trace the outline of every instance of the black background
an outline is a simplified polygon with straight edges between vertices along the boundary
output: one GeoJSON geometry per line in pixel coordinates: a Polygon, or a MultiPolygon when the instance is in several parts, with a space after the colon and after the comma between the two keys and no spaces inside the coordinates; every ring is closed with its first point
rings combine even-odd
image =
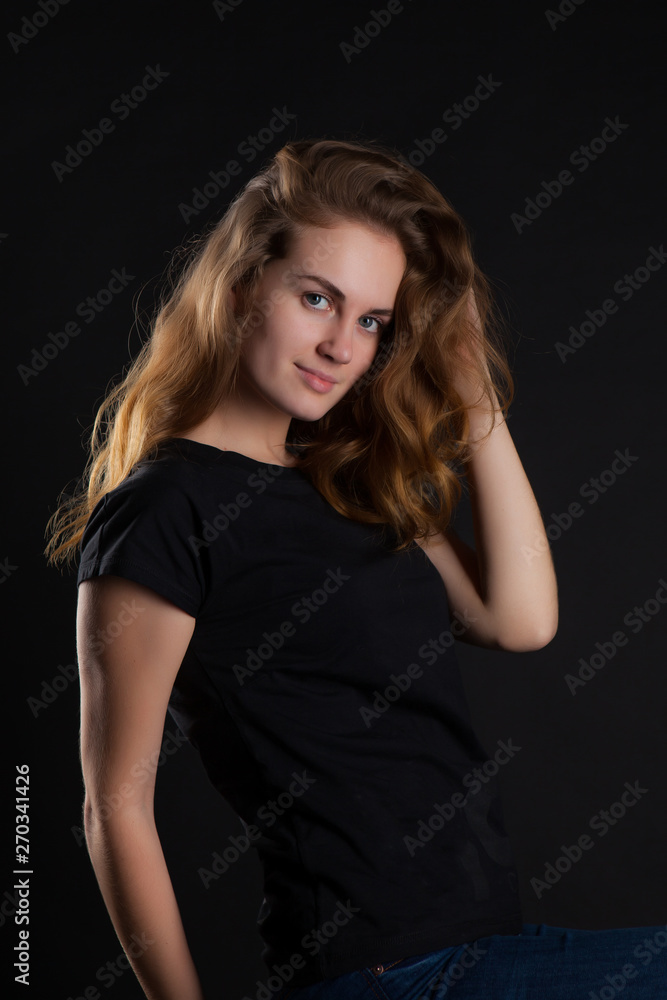
{"type": "MultiPolygon", "coordinates": [[[[439,127],[448,135],[420,164],[468,222],[479,263],[495,283],[511,320],[517,393],[508,424],[548,526],[559,582],[561,620],[557,637],[539,653],[507,654],[457,644],[474,721],[487,750],[508,737],[523,748],[500,773],[507,823],[518,861],[524,920],[581,928],[660,924],[667,920],[664,845],[665,606],[634,632],[622,619],[654,596],[667,575],[664,524],[664,273],[658,269],[625,300],[614,284],[641,267],[665,237],[661,4],[562,3],[562,18],[551,25],[542,3],[408,3],[356,54],[341,51],[384,1],[321,4],[241,2],[220,15],[211,3],[79,3],[72,0],[36,31],[21,20],[41,10],[37,3],[10,6],[4,33],[33,32],[25,43],[5,41],[5,62],[13,104],[2,240],[8,306],[17,312],[7,330],[4,434],[9,511],[4,520],[5,677],[19,680],[11,709],[17,736],[5,748],[7,800],[12,795],[14,764],[30,764],[33,868],[30,919],[33,986],[16,994],[74,999],[94,985],[105,999],[143,997],[132,971],[101,981],[96,972],[121,954],[80,833],[83,792],[78,751],[80,717],[75,644],[76,580],[45,566],[42,531],[63,486],[72,487],[86,462],[82,443],[107,386],[141,345],[134,311],[146,319],[169,254],[221,215],[233,195],[285,141],[303,137],[378,138],[408,156],[439,127]],[[625,783],[639,781],[647,793],[539,899],[530,882],[590,828],[590,818],[620,799],[625,783]],[[179,208],[232,158],[242,163],[241,174],[186,223],[179,208]],[[564,680],[621,628],[629,640],[573,695],[564,680]],[[116,128],[59,181],[52,165],[106,116],[116,128]],[[511,219],[566,168],[575,180],[519,232],[511,219]],[[88,324],[75,309],[124,268],[134,279],[88,324]],[[611,297],[619,308],[563,362],[556,347],[611,297]],[[582,171],[570,162],[571,153],[601,135],[607,117],[628,126],[582,171]],[[123,120],[109,108],[157,66],[168,75],[123,120]],[[442,117],[490,75],[498,86],[455,130],[442,117]],[[284,108],[293,116],[251,163],[238,149],[284,108]],[[579,491],[627,450],[635,459],[591,504],[579,491]],[[38,371],[35,356],[67,322],[78,319],[81,331],[38,371]],[[583,513],[565,528],[556,521],[576,501],[583,513]]],[[[242,826],[208,783],[195,751],[185,744],[167,755],[159,771],[155,816],[193,953],[210,1000],[256,995],[256,980],[266,978],[254,922],[262,898],[259,865],[249,852],[206,890],[197,874],[242,826]]],[[[12,857],[3,862],[2,929],[8,952],[18,939],[12,913],[12,857]]],[[[165,736],[177,728],[168,715],[165,736]]],[[[469,530],[465,503],[460,522],[469,530]]]]}

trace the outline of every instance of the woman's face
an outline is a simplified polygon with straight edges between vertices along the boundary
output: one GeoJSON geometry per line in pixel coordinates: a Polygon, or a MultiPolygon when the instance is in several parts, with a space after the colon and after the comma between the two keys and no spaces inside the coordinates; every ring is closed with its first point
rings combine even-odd
{"type": "Polygon", "coordinates": [[[288,258],[269,262],[259,286],[253,313],[262,321],[250,332],[243,345],[240,365],[241,385],[287,415],[308,421],[317,421],[348,393],[373,362],[384,328],[391,322],[397,291],[407,262],[398,239],[379,235],[357,222],[339,222],[334,228],[309,228],[293,241],[288,258]]]}

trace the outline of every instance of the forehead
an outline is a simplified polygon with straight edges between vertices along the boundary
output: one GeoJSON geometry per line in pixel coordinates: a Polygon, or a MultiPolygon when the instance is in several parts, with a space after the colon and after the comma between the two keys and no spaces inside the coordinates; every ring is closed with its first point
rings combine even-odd
{"type": "Polygon", "coordinates": [[[314,274],[321,275],[338,286],[345,295],[363,291],[370,281],[376,291],[393,296],[404,272],[407,261],[399,240],[396,236],[379,232],[362,223],[344,221],[329,227],[308,227],[294,237],[288,255],[283,264],[288,266],[291,275],[314,274]]]}

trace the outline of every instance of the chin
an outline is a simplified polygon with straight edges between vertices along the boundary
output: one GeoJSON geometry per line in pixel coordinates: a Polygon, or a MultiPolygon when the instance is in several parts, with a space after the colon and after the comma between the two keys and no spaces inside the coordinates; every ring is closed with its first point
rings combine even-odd
{"type": "Polygon", "coordinates": [[[334,402],[330,405],[315,407],[296,406],[289,408],[287,412],[291,414],[292,419],[297,419],[306,422],[316,422],[324,417],[336,404],[334,402]]]}

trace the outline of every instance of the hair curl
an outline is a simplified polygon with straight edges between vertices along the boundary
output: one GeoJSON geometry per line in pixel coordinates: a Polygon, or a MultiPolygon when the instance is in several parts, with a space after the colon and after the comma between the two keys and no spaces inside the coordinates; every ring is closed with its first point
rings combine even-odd
{"type": "Polygon", "coordinates": [[[286,258],[293,238],[310,226],[327,228],[345,221],[361,222],[380,234],[397,237],[408,261],[396,295],[394,319],[384,332],[372,366],[341,400],[318,421],[291,420],[286,444],[320,493],[345,517],[393,528],[396,549],[447,526],[462,491],[457,467],[470,459],[468,408],[454,388],[453,374],[465,367],[483,389],[483,397],[506,414],[515,388],[501,343],[488,282],[475,263],[465,223],[432,182],[379,142],[305,139],[288,143],[237,194],[218,223],[196,241],[188,262],[160,297],[149,336],[125,374],[99,406],[90,437],[88,461],[77,490],[58,507],[46,526],[51,535],[45,553],[52,564],[72,559],[88,519],[99,499],[118,485],[138,462],[155,455],[160,442],[202,423],[235,388],[243,342],[263,318],[256,292],[268,261],[286,258]],[[480,325],[471,324],[468,306],[471,293],[478,309],[480,325]],[[236,291],[236,308],[230,303],[230,289],[236,291]]]}

